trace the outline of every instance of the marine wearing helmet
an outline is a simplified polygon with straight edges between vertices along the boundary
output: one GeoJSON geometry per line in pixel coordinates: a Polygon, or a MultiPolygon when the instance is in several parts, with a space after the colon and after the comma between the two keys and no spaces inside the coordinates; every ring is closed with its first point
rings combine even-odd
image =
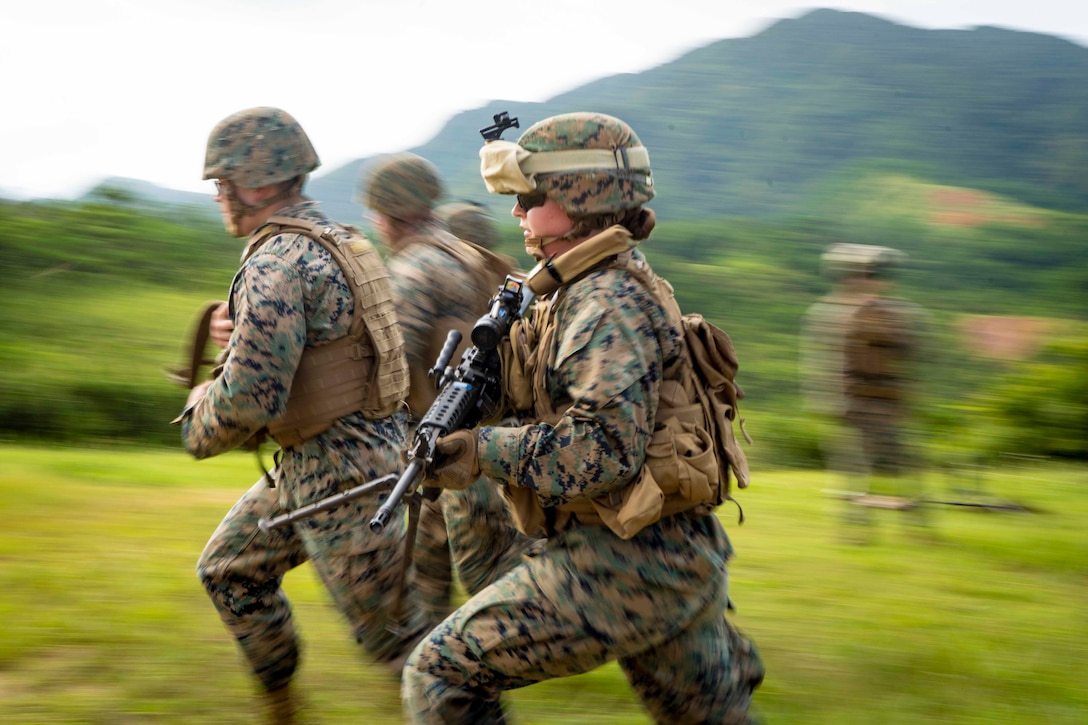
{"type": "Polygon", "coordinates": [[[245,236],[251,231],[243,228],[243,219],[301,191],[308,173],[319,167],[320,161],[309,139],[297,121],[285,111],[272,107],[256,107],[237,112],[220,121],[209,135],[205,156],[203,180],[215,179],[218,183],[218,194],[226,201],[229,208],[228,231],[235,237],[245,236]],[[269,190],[257,195],[238,191],[243,190],[269,190]]]}
{"type": "Polygon", "coordinates": [[[829,246],[822,255],[821,260],[825,273],[834,280],[858,279],[888,279],[893,275],[895,270],[904,263],[907,255],[896,249],[881,246],[846,243],[836,243],[829,246]]]}
{"type": "Polygon", "coordinates": [[[460,201],[445,204],[435,209],[435,216],[446,225],[450,232],[459,238],[479,245],[488,249],[495,249],[499,243],[499,237],[487,209],[478,203],[467,201],[460,201]]]}
{"type": "Polygon", "coordinates": [[[431,216],[437,201],[444,193],[444,186],[437,168],[429,161],[413,153],[403,152],[382,157],[370,168],[364,172],[359,201],[372,210],[398,221],[412,223],[431,216]]]}
{"type": "Polygon", "coordinates": [[[489,191],[501,194],[516,194],[522,207],[527,209],[540,204],[547,198],[553,199],[576,224],[563,238],[573,238],[629,220],[635,211],[644,216],[648,213],[652,230],[652,215],[641,207],[655,196],[648,152],[628,123],[603,113],[575,112],[551,117],[529,127],[515,143],[501,140],[489,141],[480,151],[482,175],[489,191]]]}

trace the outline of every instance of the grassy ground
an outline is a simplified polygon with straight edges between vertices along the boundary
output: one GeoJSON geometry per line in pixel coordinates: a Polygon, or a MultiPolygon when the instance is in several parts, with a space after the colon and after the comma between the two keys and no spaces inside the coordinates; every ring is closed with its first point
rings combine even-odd
{"type": "MultiPolygon", "coordinates": [[[[908,513],[873,509],[872,525],[862,530],[842,523],[847,505],[825,492],[843,485],[824,473],[770,472],[757,475],[752,488],[739,494],[747,522],[738,528],[733,507],[720,510],[739,553],[732,570],[739,625],[759,643],[768,667],[768,678],[757,694],[756,707],[764,721],[778,723],[1081,723],[1088,708],[1088,567],[1088,539],[1088,469],[1039,467],[994,469],[971,481],[930,477],[929,494],[965,499],[964,483],[994,498],[1028,505],[1034,514],[939,506],[928,510],[925,525],[908,513]],[[868,545],[849,543],[863,532],[868,545]]],[[[0,723],[257,723],[250,681],[193,573],[196,556],[222,515],[258,474],[252,458],[238,453],[198,463],[175,451],[50,449],[0,445],[0,723]]],[[[314,723],[399,722],[399,699],[395,681],[356,652],[340,619],[307,566],[286,579],[307,648],[300,677],[314,723]]],[[[556,680],[509,694],[514,724],[648,722],[614,664],[584,676],[556,680]]]]}

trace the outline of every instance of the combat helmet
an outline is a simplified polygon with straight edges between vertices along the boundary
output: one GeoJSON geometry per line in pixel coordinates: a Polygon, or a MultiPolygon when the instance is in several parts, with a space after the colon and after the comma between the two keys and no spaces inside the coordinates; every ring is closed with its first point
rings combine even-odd
{"type": "Polygon", "coordinates": [[[285,111],[271,107],[256,107],[233,113],[215,126],[208,138],[203,179],[225,179],[242,188],[260,188],[301,177],[317,168],[320,161],[309,139],[297,121],[285,111]]]}
{"type": "Polygon", "coordinates": [[[853,278],[883,279],[891,277],[896,269],[904,263],[906,255],[897,249],[872,245],[845,243],[837,243],[830,245],[824,252],[821,259],[824,272],[834,280],[853,278]]]}
{"type": "Polygon", "coordinates": [[[481,173],[491,193],[512,194],[546,193],[572,218],[620,212],[638,207],[655,197],[648,152],[629,125],[617,118],[602,113],[576,112],[550,117],[533,125],[522,134],[516,143],[499,140],[490,141],[481,150],[481,173]]]}
{"type": "Polygon", "coordinates": [[[429,161],[413,153],[404,152],[383,157],[364,173],[359,201],[369,208],[394,219],[405,221],[418,219],[429,216],[434,208],[436,200],[443,194],[443,183],[436,167],[429,161]]]}
{"type": "Polygon", "coordinates": [[[465,201],[447,203],[435,209],[435,215],[444,223],[451,233],[459,238],[479,245],[486,248],[493,249],[498,246],[499,239],[490,216],[484,207],[476,203],[465,201]]]}

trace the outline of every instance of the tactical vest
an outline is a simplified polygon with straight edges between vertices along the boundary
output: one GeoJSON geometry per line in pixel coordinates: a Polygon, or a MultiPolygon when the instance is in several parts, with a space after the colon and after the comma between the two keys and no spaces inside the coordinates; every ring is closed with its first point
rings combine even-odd
{"type": "MultiPolygon", "coordinates": [[[[736,476],[741,489],[748,485],[749,475],[746,459],[733,433],[732,422],[737,414],[737,399],[742,395],[734,382],[738,361],[728,336],[698,315],[682,315],[670,284],[655,274],[646,262],[627,251],[601,264],[596,268],[621,269],[636,278],[666,311],[669,321],[684,337],[681,355],[667,364],[661,383],[653,436],[647,445],[644,465],[634,480],[622,489],[594,499],[579,499],[545,510],[532,489],[510,486],[503,488],[518,526],[525,534],[552,533],[575,523],[604,524],[625,540],[659,519],[686,511],[709,512],[730,497],[730,470],[736,476]]],[[[531,320],[515,322],[503,361],[505,394],[512,409],[526,412],[531,418],[554,425],[565,411],[556,409],[547,392],[545,374],[556,334],[555,310],[566,288],[560,288],[552,299],[536,306],[531,320]]],[[[627,233],[622,227],[614,227],[599,236],[627,233]]]]}
{"type": "MultiPolygon", "coordinates": [[[[435,385],[428,373],[445,344],[449,331],[455,329],[461,333],[462,339],[452,359],[454,366],[460,360],[460,356],[470,344],[470,332],[476,321],[487,312],[487,303],[496,294],[508,275],[514,272],[514,263],[510,258],[495,253],[474,243],[460,239],[444,230],[437,230],[430,233],[410,236],[402,242],[405,249],[417,244],[423,244],[439,249],[452,257],[466,270],[473,285],[473,297],[479,300],[479,314],[470,318],[463,318],[452,316],[439,318],[431,328],[431,334],[424,349],[423,365],[413,367],[410,371],[410,389],[407,402],[414,417],[422,417],[437,396],[435,385]]],[[[443,280],[435,280],[435,284],[443,284],[443,280]]]]}
{"type": "Polygon", "coordinates": [[[857,306],[848,319],[843,338],[843,361],[844,393],[848,399],[901,400],[904,396],[904,386],[908,376],[907,364],[916,342],[913,338],[912,327],[904,309],[895,300],[873,295],[863,295],[851,300],[857,306]]]}
{"type": "Polygon", "coordinates": [[[403,349],[403,337],[396,318],[388,271],[374,246],[354,228],[337,225],[321,225],[311,221],[283,216],[273,216],[251,237],[243,255],[243,262],[274,236],[282,234],[299,234],[317,242],[329,252],[343,272],[354,299],[352,324],[346,336],[304,349],[292,383],[285,414],[268,425],[269,433],[281,447],[296,445],[325,431],[340,417],[357,412],[370,419],[386,417],[394,413],[408,394],[409,376],[403,349]]]}

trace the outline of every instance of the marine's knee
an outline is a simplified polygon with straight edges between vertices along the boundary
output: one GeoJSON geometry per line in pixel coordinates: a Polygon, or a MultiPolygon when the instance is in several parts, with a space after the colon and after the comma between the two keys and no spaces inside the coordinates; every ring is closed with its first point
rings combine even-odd
{"type": "Polygon", "coordinates": [[[431,659],[426,637],[413,650],[409,655],[401,671],[401,695],[405,714],[411,722],[420,721],[418,714],[432,711],[435,705],[431,697],[438,697],[440,692],[444,687],[444,683],[429,672],[427,664],[431,659]]]}
{"type": "Polygon", "coordinates": [[[461,686],[468,683],[472,675],[478,668],[451,624],[450,620],[446,620],[422,638],[411,651],[404,665],[402,678],[405,683],[412,683],[416,687],[441,687],[441,682],[454,686],[461,686]]]}
{"type": "Polygon", "coordinates": [[[205,558],[201,557],[196,566],[195,573],[202,586],[206,591],[210,591],[214,586],[215,577],[213,575],[213,569],[205,558]]]}

